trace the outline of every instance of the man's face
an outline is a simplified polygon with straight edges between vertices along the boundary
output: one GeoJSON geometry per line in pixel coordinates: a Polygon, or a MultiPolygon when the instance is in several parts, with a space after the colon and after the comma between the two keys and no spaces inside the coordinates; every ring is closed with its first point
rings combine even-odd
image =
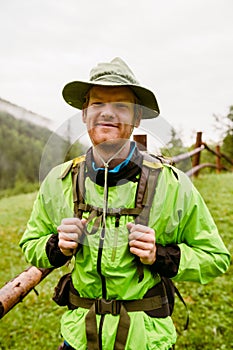
{"type": "Polygon", "coordinates": [[[104,142],[129,139],[134,126],[139,126],[140,118],[134,119],[135,107],[135,96],[129,87],[110,87],[94,86],[89,93],[89,101],[87,107],[83,112],[83,122],[86,124],[89,135],[92,142],[95,146],[104,142]]]}

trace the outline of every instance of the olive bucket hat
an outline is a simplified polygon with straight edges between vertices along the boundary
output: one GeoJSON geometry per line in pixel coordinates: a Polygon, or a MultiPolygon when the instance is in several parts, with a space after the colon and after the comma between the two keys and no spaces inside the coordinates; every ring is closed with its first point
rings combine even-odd
{"type": "Polygon", "coordinates": [[[67,103],[73,107],[81,110],[85,101],[85,97],[90,88],[94,86],[100,86],[119,87],[123,86],[131,88],[134,93],[139,100],[139,104],[144,107],[143,112],[142,119],[149,119],[157,117],[159,114],[159,109],[155,95],[150,90],[146,88],[141,86],[135,77],[132,71],[122,59],[117,57],[113,59],[110,63],[100,63],[90,71],[90,80],[85,82],[83,81],[74,81],[67,84],[64,88],[62,93],[64,98],[67,103]]]}

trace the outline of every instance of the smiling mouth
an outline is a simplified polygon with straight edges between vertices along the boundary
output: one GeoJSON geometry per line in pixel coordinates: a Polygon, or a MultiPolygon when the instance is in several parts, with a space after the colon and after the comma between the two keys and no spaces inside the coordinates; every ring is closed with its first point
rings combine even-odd
{"type": "Polygon", "coordinates": [[[101,127],[114,128],[118,128],[118,125],[110,123],[97,123],[96,126],[99,127],[97,126],[101,127]]]}

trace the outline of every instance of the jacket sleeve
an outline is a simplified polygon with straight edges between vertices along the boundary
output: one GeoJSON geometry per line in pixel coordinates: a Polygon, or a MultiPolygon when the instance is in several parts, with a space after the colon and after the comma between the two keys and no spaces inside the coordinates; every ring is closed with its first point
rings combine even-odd
{"type": "Polygon", "coordinates": [[[188,207],[184,211],[184,215],[180,221],[179,246],[181,252],[181,256],[178,273],[173,279],[177,281],[190,281],[199,282],[203,284],[210,282],[214,278],[226,272],[230,264],[230,254],[224,244],[220,236],[216,225],[203,199],[194,186],[193,186],[188,207]]]}
{"type": "Polygon", "coordinates": [[[36,199],[25,231],[21,239],[19,244],[23,251],[27,261],[33,265],[42,268],[47,268],[56,266],[60,266],[67,261],[67,260],[59,250],[58,246],[55,244],[51,244],[56,241],[57,233],[57,226],[60,225],[62,219],[68,217],[73,217],[72,191],[71,178],[69,175],[63,180],[59,177],[64,169],[60,165],[51,171],[42,184],[39,191],[36,199]],[[51,257],[52,251],[54,254],[53,258],[51,257]]]}
{"type": "Polygon", "coordinates": [[[151,227],[154,227],[156,233],[157,251],[157,260],[153,267],[159,273],[164,276],[172,278],[175,281],[192,281],[199,282],[203,284],[207,283],[216,277],[222,274],[228,269],[230,262],[230,255],[219,234],[215,223],[202,197],[190,180],[185,174],[178,170],[171,167],[164,167],[162,174],[159,180],[152,209],[154,220],[151,227]]]}
{"type": "Polygon", "coordinates": [[[26,261],[37,267],[44,268],[48,268],[53,266],[50,262],[46,253],[46,246],[47,242],[56,230],[56,229],[50,221],[45,209],[43,202],[41,193],[39,193],[34,203],[33,209],[24,234],[21,239],[19,244],[22,249],[26,259],[26,261]]]}

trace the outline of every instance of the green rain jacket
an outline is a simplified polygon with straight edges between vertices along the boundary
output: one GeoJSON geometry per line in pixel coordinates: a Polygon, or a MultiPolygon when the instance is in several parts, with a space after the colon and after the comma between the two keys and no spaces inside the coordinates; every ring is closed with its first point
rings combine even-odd
{"type": "MultiPolygon", "coordinates": [[[[180,259],[178,273],[173,277],[173,281],[193,281],[205,284],[226,271],[229,265],[230,256],[219,235],[215,224],[202,198],[189,179],[184,173],[168,165],[164,165],[159,177],[156,192],[150,213],[149,226],[155,230],[157,244],[164,246],[171,244],[177,244],[180,250],[180,259]]],[[[139,284],[137,270],[135,262],[135,256],[129,252],[127,223],[134,220],[129,216],[122,216],[119,223],[119,227],[115,227],[115,218],[107,216],[105,237],[102,250],[99,249],[101,229],[94,234],[86,236],[82,247],[75,256],[74,269],[72,273],[73,284],[81,297],[102,298],[104,292],[106,299],[119,299],[123,300],[142,299],[148,290],[160,281],[159,275],[153,272],[151,266],[144,265],[144,279],[139,284]]],[[[62,180],[60,176],[72,163],[68,162],[53,169],[42,184],[33,208],[32,213],[25,232],[20,243],[27,261],[36,266],[47,268],[52,266],[46,253],[46,245],[49,239],[53,234],[57,234],[57,228],[63,218],[73,216],[72,178],[70,173],[62,180]]],[[[130,318],[130,327],[126,345],[126,350],[144,349],[156,349],[165,350],[170,348],[176,341],[176,332],[171,317],[161,318],[152,318],[143,311],[129,312],[130,318]]],[[[87,349],[85,329],[85,316],[89,310],[79,307],[78,309],[65,311],[61,321],[61,331],[63,336],[70,345],[76,349],[81,350],[87,349]]],[[[131,181],[116,184],[108,188],[108,208],[133,208],[138,183],[131,181]]],[[[102,350],[113,350],[119,317],[106,313],[102,326],[102,350]]],[[[103,186],[98,185],[87,176],[85,182],[85,202],[98,207],[103,207],[103,186]]],[[[97,315],[97,325],[99,326],[101,316],[97,315]]],[[[91,230],[92,221],[86,229],[91,230]]],[[[84,213],[83,217],[87,219],[88,215],[84,213]]]]}

